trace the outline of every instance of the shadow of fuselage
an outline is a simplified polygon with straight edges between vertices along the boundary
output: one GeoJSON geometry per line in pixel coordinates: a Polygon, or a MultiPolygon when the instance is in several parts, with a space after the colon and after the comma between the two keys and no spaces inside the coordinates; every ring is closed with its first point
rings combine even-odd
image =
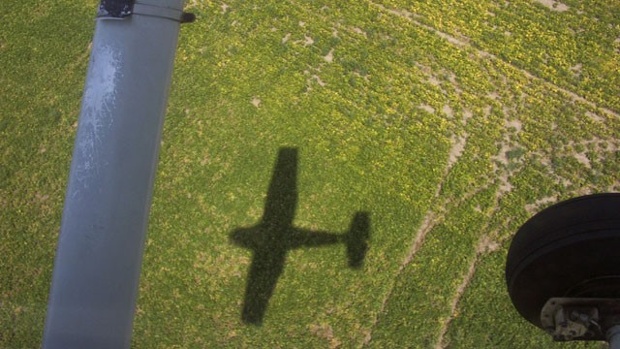
{"type": "Polygon", "coordinates": [[[240,228],[233,231],[230,235],[230,239],[234,244],[249,249],[253,252],[252,260],[247,281],[241,320],[246,324],[261,325],[270,299],[273,293],[278,280],[283,271],[287,254],[291,250],[303,247],[312,247],[342,243],[346,244],[349,266],[353,268],[360,268],[368,248],[367,244],[370,228],[369,218],[367,212],[359,212],[355,215],[349,232],[342,234],[320,231],[315,231],[294,227],[293,223],[298,200],[297,185],[297,175],[298,153],[297,148],[281,148],[278,155],[268,191],[263,217],[257,225],[247,228],[240,228]]]}

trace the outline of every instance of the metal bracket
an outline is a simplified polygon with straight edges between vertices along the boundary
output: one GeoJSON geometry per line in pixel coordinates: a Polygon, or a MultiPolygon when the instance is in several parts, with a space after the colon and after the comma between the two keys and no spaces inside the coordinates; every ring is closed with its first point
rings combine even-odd
{"type": "Polygon", "coordinates": [[[598,298],[550,298],[544,306],[541,312],[541,323],[544,329],[551,335],[555,341],[592,340],[602,341],[606,340],[606,334],[607,330],[619,323],[620,317],[620,299],[598,298]]]}
{"type": "Polygon", "coordinates": [[[123,19],[135,15],[141,15],[168,19],[182,23],[190,23],[195,21],[196,17],[194,14],[161,6],[152,5],[147,2],[143,3],[135,0],[101,0],[97,16],[97,19],[123,19]]]}
{"type": "Polygon", "coordinates": [[[133,12],[135,0],[101,0],[97,14],[97,18],[113,19],[122,19],[126,17],[131,16],[133,12]]]}

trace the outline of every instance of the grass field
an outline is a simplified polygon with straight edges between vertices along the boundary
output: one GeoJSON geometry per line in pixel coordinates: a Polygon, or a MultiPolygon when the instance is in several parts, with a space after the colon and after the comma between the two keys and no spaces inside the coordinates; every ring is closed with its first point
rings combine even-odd
{"type": "MultiPolygon", "coordinates": [[[[520,318],[509,301],[502,270],[511,236],[533,213],[559,200],[588,193],[620,191],[620,2],[607,0],[491,1],[465,0],[419,1],[389,0],[357,1],[215,1],[189,0],[188,7],[199,20],[182,28],[158,169],[133,334],[134,348],[398,348],[600,348],[600,343],[559,345],[520,318]],[[299,195],[294,223],[299,228],[345,234],[356,212],[367,212],[370,242],[361,268],[349,268],[346,245],[340,243],[288,250],[280,272],[265,270],[262,276],[277,284],[258,325],[243,320],[244,300],[250,267],[259,256],[231,241],[233,231],[259,223],[280,149],[295,148],[296,188],[299,195]]],[[[95,0],[20,1],[1,0],[0,11],[0,348],[34,348],[40,345],[64,194],[94,24],[95,0]]]]}

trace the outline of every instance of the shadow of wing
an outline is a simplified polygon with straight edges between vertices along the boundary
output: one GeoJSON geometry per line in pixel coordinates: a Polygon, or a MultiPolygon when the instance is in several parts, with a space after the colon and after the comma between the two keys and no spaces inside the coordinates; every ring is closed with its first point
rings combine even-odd
{"type": "Polygon", "coordinates": [[[283,271],[287,252],[286,248],[280,244],[263,244],[258,246],[254,249],[247,282],[242,313],[242,321],[247,324],[261,325],[270,300],[273,294],[279,278],[283,271]]]}
{"type": "Polygon", "coordinates": [[[268,190],[263,219],[264,223],[271,226],[282,227],[291,226],[293,222],[298,199],[297,186],[297,157],[298,152],[296,148],[280,148],[268,190]]]}
{"type": "Polygon", "coordinates": [[[261,244],[262,236],[262,229],[258,226],[247,228],[240,228],[233,231],[229,236],[229,241],[234,244],[238,246],[254,250],[258,248],[261,244]]]}

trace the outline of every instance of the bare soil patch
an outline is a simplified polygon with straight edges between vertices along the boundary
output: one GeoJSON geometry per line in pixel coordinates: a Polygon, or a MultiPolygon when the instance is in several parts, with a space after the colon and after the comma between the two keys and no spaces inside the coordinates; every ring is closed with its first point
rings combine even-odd
{"type": "Polygon", "coordinates": [[[543,5],[552,11],[561,12],[567,11],[569,8],[567,5],[558,1],[550,0],[535,0],[539,3],[543,5]]]}

